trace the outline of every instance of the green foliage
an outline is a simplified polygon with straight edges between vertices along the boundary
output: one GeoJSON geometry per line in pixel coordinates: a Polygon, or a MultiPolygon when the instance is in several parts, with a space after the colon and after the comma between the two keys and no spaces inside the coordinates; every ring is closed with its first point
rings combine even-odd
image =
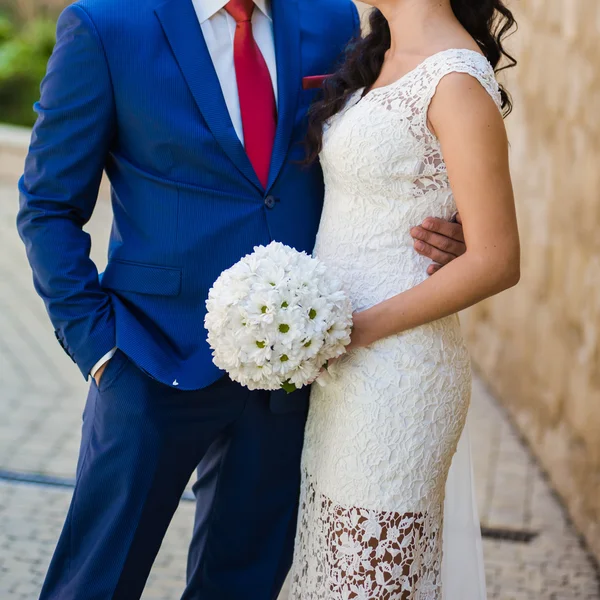
{"type": "Polygon", "coordinates": [[[297,389],[296,385],[289,381],[288,381],[282,384],[281,388],[288,394],[290,394],[296,391],[297,389]]]}
{"type": "Polygon", "coordinates": [[[19,24],[8,17],[0,14],[0,121],[29,126],[33,124],[36,116],[33,110],[33,104],[39,97],[39,85],[45,73],[47,63],[55,43],[55,21],[47,17],[41,17],[19,24]]]}
{"type": "Polygon", "coordinates": [[[14,26],[11,20],[6,16],[0,13],[0,44],[4,43],[14,36],[14,26]]]}

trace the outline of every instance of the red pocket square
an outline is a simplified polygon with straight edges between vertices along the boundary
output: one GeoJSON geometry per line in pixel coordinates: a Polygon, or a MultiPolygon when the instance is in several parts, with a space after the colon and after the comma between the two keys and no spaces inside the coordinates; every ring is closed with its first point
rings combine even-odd
{"type": "Polygon", "coordinates": [[[302,81],[303,85],[303,89],[306,90],[317,89],[322,88],[325,81],[331,75],[318,75],[316,76],[310,76],[304,77],[302,81]]]}

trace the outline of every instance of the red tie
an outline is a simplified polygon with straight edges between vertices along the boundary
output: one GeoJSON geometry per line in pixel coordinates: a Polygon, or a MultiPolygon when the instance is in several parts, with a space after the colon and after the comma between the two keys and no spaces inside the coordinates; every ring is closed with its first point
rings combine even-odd
{"type": "Polygon", "coordinates": [[[255,7],[254,0],[230,0],[224,9],[235,19],[237,25],[234,41],[234,60],[241,112],[246,152],[262,185],[267,188],[271,160],[277,125],[277,109],[271,77],[265,60],[253,36],[251,19],[255,7]]]}

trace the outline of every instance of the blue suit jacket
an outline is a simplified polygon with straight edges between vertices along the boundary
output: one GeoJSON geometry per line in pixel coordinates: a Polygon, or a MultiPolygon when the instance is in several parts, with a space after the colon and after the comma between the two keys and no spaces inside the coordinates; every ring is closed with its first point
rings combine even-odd
{"type": "Polygon", "coordinates": [[[312,251],[324,196],[320,167],[301,167],[307,109],[316,92],[302,90],[302,77],[330,73],[359,24],[357,12],[350,0],[272,0],[279,87],[279,120],[268,187],[263,189],[234,130],[191,0],[83,0],[65,10],[59,19],[57,42],[36,108],[39,115],[20,188],[21,198],[18,227],[27,248],[37,290],[45,302],[59,341],[86,377],[94,364],[116,345],[142,369],[163,383],[185,389],[200,389],[223,375],[213,364],[203,323],[208,290],[219,274],[257,246],[275,239],[304,251],[312,251]],[[104,169],[111,181],[114,216],[107,269],[101,277],[89,257],[90,238],[82,229],[92,215],[104,169]]]}

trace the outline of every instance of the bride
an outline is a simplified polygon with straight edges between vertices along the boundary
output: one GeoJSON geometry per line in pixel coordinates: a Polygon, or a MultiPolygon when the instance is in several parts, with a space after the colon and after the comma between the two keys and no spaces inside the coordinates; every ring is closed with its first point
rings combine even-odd
{"type": "MultiPolygon", "coordinates": [[[[502,39],[515,22],[501,0],[371,0],[370,34],[350,46],[344,64],[326,83],[324,97],[312,108],[309,139],[312,160],[320,157],[326,180],[326,199],[314,254],[340,275],[356,309],[350,352],[333,365],[331,382],[313,388],[302,467],[303,487],[291,587],[291,600],[482,600],[486,593],[477,563],[481,553],[476,526],[456,515],[471,501],[468,481],[457,502],[446,481],[464,428],[470,397],[470,360],[461,336],[457,312],[517,284],[519,277],[519,242],[508,162],[508,145],[501,112],[510,112],[510,100],[493,73],[502,57],[515,64],[503,49],[502,39]],[[458,210],[462,218],[468,252],[427,279],[425,259],[413,253],[409,230],[429,215],[449,219],[458,210]],[[455,502],[444,523],[444,506],[455,502]]],[[[465,472],[455,474],[455,485],[465,472]]]]}

